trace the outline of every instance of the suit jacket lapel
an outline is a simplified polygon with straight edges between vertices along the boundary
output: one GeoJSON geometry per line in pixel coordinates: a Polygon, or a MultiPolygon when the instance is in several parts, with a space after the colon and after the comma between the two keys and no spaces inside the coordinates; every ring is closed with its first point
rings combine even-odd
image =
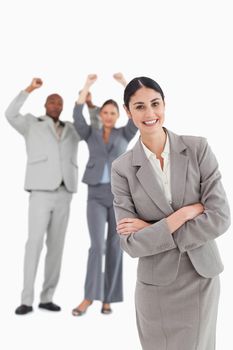
{"type": "Polygon", "coordinates": [[[146,156],[141,144],[140,139],[133,149],[133,166],[140,166],[136,174],[136,175],[142,186],[148,195],[156,205],[158,207],[167,215],[170,215],[173,211],[172,207],[169,204],[157,180],[153,169],[149,161],[146,156]]]}
{"type": "Polygon", "coordinates": [[[102,148],[106,154],[110,153],[113,148],[117,138],[118,133],[117,133],[116,129],[112,129],[109,139],[109,143],[107,144],[104,143],[103,136],[103,129],[101,128],[100,130],[96,130],[97,139],[102,148]]]}
{"type": "MultiPolygon", "coordinates": [[[[58,137],[54,123],[52,119],[46,115],[41,117],[38,119],[45,121],[56,138],[58,141],[58,137]]],[[[69,128],[69,125],[66,123],[62,121],[59,122],[62,124],[63,128],[61,135],[60,141],[61,140],[63,140],[69,128]]]]}
{"type": "Polygon", "coordinates": [[[95,129],[95,130],[97,141],[101,147],[102,149],[106,154],[107,156],[107,149],[103,139],[103,129],[101,128],[102,129],[97,130],[99,129],[95,129]]]}
{"type": "Polygon", "coordinates": [[[56,129],[55,131],[54,123],[52,119],[46,115],[39,118],[43,120],[44,120],[47,124],[52,132],[57,139],[56,129]]]}
{"type": "Polygon", "coordinates": [[[118,134],[117,131],[117,129],[113,128],[110,135],[109,139],[108,152],[109,153],[110,153],[116,142],[118,134]]]}
{"type": "Polygon", "coordinates": [[[172,207],[176,210],[183,206],[183,202],[184,196],[186,183],[186,179],[188,166],[188,158],[185,154],[186,146],[182,141],[181,137],[167,130],[170,142],[170,161],[171,183],[172,203],[172,207]]]}
{"type": "Polygon", "coordinates": [[[67,123],[62,122],[63,126],[63,129],[61,134],[61,138],[59,139],[63,140],[65,137],[65,136],[67,133],[69,126],[67,123]]]}
{"type": "Polygon", "coordinates": [[[173,211],[179,209],[183,204],[184,195],[185,191],[186,180],[188,165],[188,158],[185,154],[186,146],[183,142],[180,136],[173,133],[168,130],[167,131],[170,143],[170,162],[171,184],[172,202],[172,206],[169,205],[163,191],[160,186],[157,180],[150,162],[147,158],[141,144],[140,139],[136,144],[133,149],[133,166],[140,166],[136,175],[138,178],[142,186],[148,195],[154,202],[166,215],[170,215],[173,211]]]}

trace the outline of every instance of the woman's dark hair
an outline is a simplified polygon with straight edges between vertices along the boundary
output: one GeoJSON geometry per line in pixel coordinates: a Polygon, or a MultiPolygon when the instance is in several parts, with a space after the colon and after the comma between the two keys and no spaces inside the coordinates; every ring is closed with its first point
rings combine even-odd
{"type": "Polygon", "coordinates": [[[108,99],[110,100],[106,100],[101,107],[100,110],[102,110],[106,105],[111,104],[116,107],[116,108],[119,114],[119,107],[117,103],[117,102],[112,99],[108,99]]]}
{"type": "Polygon", "coordinates": [[[136,92],[138,90],[143,87],[149,88],[154,90],[160,94],[162,98],[163,102],[164,100],[164,94],[161,88],[157,82],[150,78],[146,77],[138,77],[136,78],[135,78],[128,83],[124,91],[124,103],[127,108],[129,108],[129,103],[130,99],[136,92]]]}

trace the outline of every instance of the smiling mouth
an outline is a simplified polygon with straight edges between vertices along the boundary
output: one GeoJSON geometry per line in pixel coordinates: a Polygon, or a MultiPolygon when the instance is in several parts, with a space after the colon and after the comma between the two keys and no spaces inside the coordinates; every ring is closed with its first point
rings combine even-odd
{"type": "Polygon", "coordinates": [[[155,119],[153,120],[143,121],[143,124],[149,126],[155,125],[159,120],[160,119],[155,119]]]}

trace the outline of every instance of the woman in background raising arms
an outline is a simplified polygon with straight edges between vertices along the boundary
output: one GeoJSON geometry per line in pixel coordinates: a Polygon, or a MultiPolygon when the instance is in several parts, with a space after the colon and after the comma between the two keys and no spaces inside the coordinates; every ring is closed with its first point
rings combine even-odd
{"type": "MultiPolygon", "coordinates": [[[[113,196],[111,192],[110,177],[110,172],[112,161],[125,151],[130,140],[135,136],[137,129],[130,119],[125,127],[115,128],[116,122],[119,116],[119,109],[117,104],[113,99],[106,100],[100,109],[95,107],[90,100],[89,90],[91,86],[97,79],[97,75],[89,75],[83,88],[81,91],[74,109],[74,124],[82,139],[87,142],[89,150],[89,158],[83,178],[83,182],[88,184],[87,219],[91,242],[91,246],[89,250],[85,287],[84,300],[71,312],[75,316],[79,316],[84,313],[94,300],[98,300],[102,301],[102,307],[101,312],[105,314],[111,313],[110,303],[122,301],[122,253],[119,243],[119,237],[116,231],[116,224],[113,206],[113,196]],[[93,118],[93,113],[99,113],[102,126],[99,130],[87,124],[83,116],[82,110],[87,98],[90,112],[93,118]],[[108,225],[107,237],[105,243],[105,230],[106,222],[108,225]],[[102,262],[105,254],[105,263],[104,272],[102,272],[102,262]]],[[[124,86],[126,85],[125,77],[120,73],[116,73],[113,77],[124,86]]]]}

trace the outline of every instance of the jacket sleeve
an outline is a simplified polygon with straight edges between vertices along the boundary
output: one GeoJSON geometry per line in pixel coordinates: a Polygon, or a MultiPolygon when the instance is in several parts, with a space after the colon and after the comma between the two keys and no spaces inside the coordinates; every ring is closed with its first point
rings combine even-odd
{"type": "Polygon", "coordinates": [[[87,124],[87,123],[83,115],[83,109],[84,105],[75,103],[75,106],[73,112],[74,125],[77,131],[81,138],[82,139],[87,140],[91,133],[91,126],[87,124]]]}
{"type": "MultiPolygon", "coordinates": [[[[140,257],[154,255],[176,248],[176,245],[174,241],[173,236],[170,232],[165,218],[149,226],[129,235],[120,235],[121,248],[128,253],[132,257],[140,257]]],[[[112,177],[111,181],[112,187],[112,192],[114,196],[114,206],[116,221],[118,221],[124,218],[138,218],[131,195],[127,178],[121,175],[113,162],[112,171],[112,177]]]]}
{"type": "Polygon", "coordinates": [[[126,138],[128,142],[135,136],[138,129],[137,128],[133,122],[132,119],[129,119],[127,123],[124,127],[122,127],[123,134],[125,138],[126,138]]]}
{"type": "Polygon", "coordinates": [[[25,91],[21,91],[10,104],[7,109],[5,113],[5,115],[8,121],[18,132],[24,136],[27,132],[29,128],[31,123],[36,121],[37,120],[34,116],[30,114],[22,115],[20,112],[21,107],[22,107],[29,95],[30,94],[25,91]]]}
{"type": "Polygon", "coordinates": [[[102,123],[99,117],[99,114],[100,108],[96,106],[97,107],[92,108],[88,108],[89,113],[90,117],[90,121],[93,128],[98,129],[100,129],[102,127],[102,123]]]}
{"type": "Polygon", "coordinates": [[[175,240],[181,252],[194,249],[206,243],[207,241],[215,239],[226,231],[230,225],[230,210],[224,189],[221,182],[221,175],[218,168],[218,164],[216,158],[206,140],[203,137],[199,149],[199,155],[198,160],[201,177],[200,188],[200,201],[204,206],[205,209],[203,213],[192,220],[188,221],[179,229],[174,234],[175,240]]]}

